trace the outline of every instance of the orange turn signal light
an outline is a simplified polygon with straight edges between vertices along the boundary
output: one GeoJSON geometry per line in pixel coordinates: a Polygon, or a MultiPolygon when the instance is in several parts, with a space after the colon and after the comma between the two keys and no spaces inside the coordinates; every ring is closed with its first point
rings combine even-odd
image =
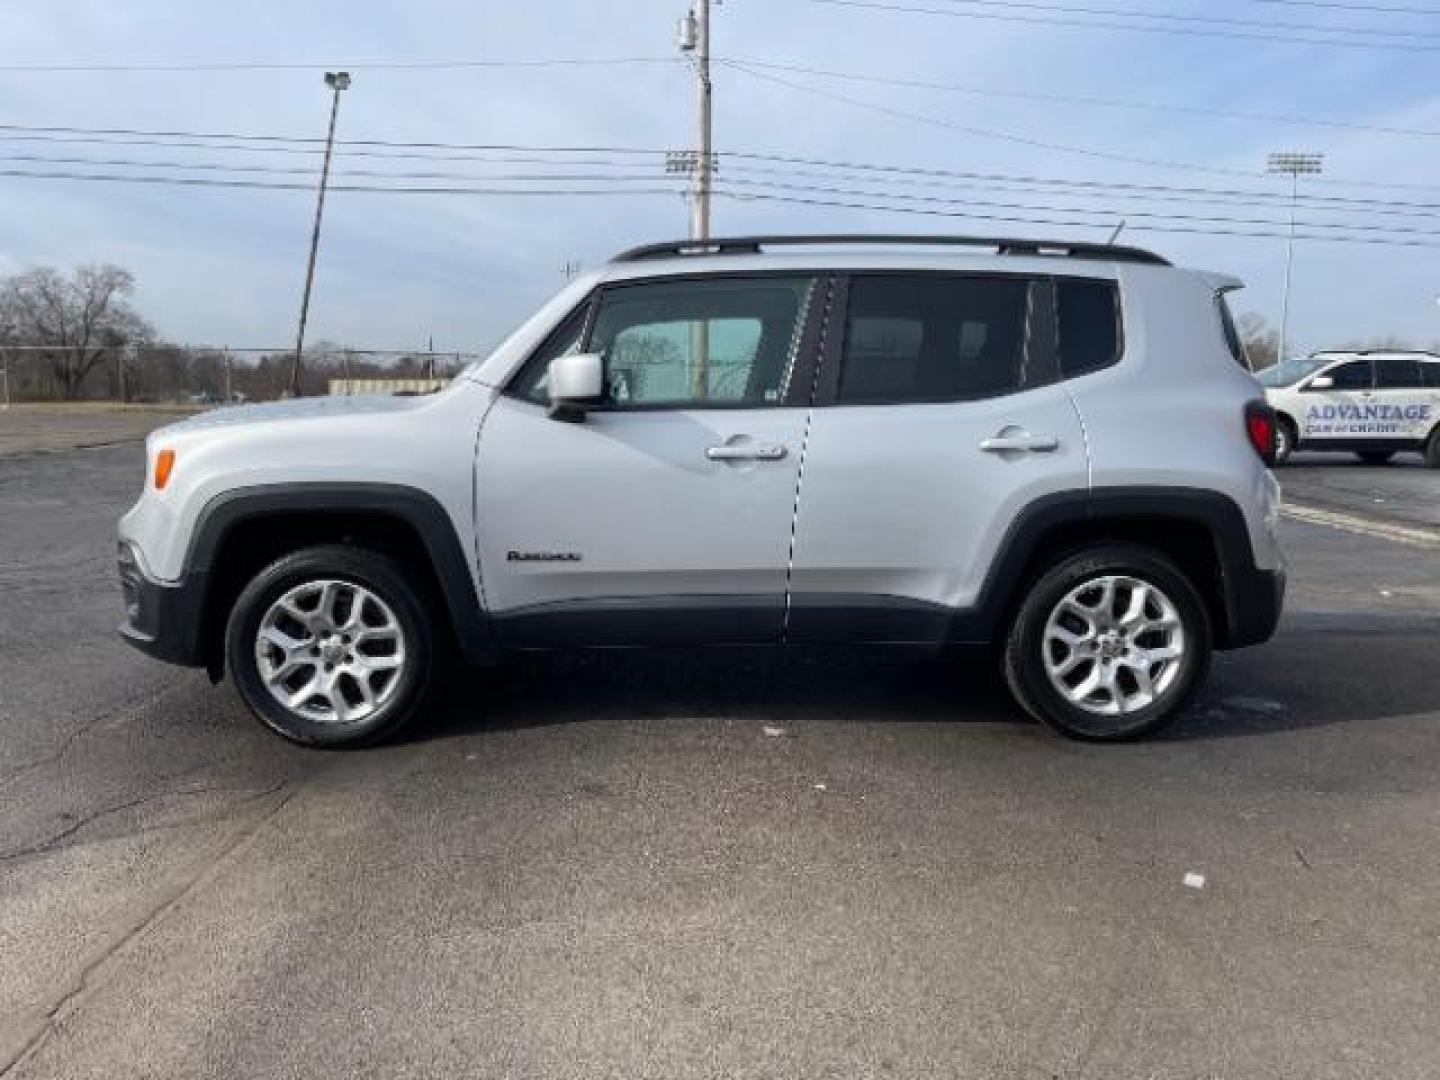
{"type": "Polygon", "coordinates": [[[157,490],[163,490],[167,485],[172,473],[175,461],[175,451],[169,447],[160,451],[155,461],[154,478],[154,485],[157,490]]]}

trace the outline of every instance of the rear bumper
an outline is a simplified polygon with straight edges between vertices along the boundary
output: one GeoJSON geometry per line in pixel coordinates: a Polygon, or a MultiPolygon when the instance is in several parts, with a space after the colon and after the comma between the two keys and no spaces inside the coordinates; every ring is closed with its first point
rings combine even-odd
{"type": "Polygon", "coordinates": [[[1262,643],[1272,637],[1278,625],[1282,611],[1286,584],[1285,570],[1261,570],[1250,566],[1238,567],[1230,566],[1225,574],[1227,621],[1226,633],[1217,640],[1217,648],[1232,649],[1262,643]]]}
{"type": "Polygon", "coordinates": [[[200,606],[203,590],[197,575],[191,575],[181,582],[173,584],[158,582],[147,576],[140,559],[130,544],[120,541],[117,555],[118,568],[125,609],[125,619],[119,631],[122,638],[137,649],[159,660],[185,666],[204,666],[200,641],[200,606]]]}

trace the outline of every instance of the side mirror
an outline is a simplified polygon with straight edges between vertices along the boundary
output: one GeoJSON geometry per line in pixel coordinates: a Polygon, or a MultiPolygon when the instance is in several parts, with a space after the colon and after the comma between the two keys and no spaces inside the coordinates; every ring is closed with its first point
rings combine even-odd
{"type": "Polygon", "coordinates": [[[1312,379],[1305,387],[1306,390],[1327,390],[1334,388],[1334,381],[1333,377],[1326,375],[1321,375],[1312,379]]]}
{"type": "Polygon", "coordinates": [[[583,421],[587,408],[601,401],[603,393],[603,360],[600,354],[573,354],[555,358],[548,366],[548,391],[551,404],[549,413],[553,418],[569,422],[583,421]]]}

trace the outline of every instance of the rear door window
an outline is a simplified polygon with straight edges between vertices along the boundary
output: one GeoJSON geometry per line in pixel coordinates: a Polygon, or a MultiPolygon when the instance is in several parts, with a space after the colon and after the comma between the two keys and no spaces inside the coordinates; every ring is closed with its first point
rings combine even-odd
{"type": "Polygon", "coordinates": [[[1423,386],[1420,362],[1416,358],[1394,357],[1376,359],[1375,366],[1376,388],[1383,390],[1402,390],[1417,389],[1423,386]]]}
{"type": "Polygon", "coordinates": [[[1118,290],[1114,282],[1070,280],[1056,281],[1057,330],[1060,372],[1064,379],[1109,367],[1118,360],[1121,341],[1118,290]]]}
{"type": "Polygon", "coordinates": [[[977,399],[1005,394],[1019,388],[1023,370],[1030,284],[1027,279],[972,277],[957,275],[877,275],[854,276],[850,288],[837,400],[841,405],[977,399]]]}

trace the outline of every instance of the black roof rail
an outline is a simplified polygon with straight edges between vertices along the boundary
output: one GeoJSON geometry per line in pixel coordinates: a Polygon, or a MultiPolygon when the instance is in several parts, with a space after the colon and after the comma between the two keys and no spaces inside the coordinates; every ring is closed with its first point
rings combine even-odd
{"type": "Polygon", "coordinates": [[[1353,350],[1336,350],[1340,352],[1351,352],[1356,355],[1370,356],[1375,355],[1406,355],[1434,357],[1440,355],[1431,350],[1411,348],[1390,348],[1376,347],[1353,350]]]}
{"type": "Polygon", "coordinates": [[[707,255],[760,254],[766,247],[849,245],[992,247],[999,255],[1052,256],[1109,260],[1169,266],[1169,261],[1155,253],[1139,248],[1101,243],[974,236],[854,233],[850,234],[819,234],[763,235],[663,242],[632,248],[614,256],[612,262],[631,262],[660,258],[707,255]]]}

